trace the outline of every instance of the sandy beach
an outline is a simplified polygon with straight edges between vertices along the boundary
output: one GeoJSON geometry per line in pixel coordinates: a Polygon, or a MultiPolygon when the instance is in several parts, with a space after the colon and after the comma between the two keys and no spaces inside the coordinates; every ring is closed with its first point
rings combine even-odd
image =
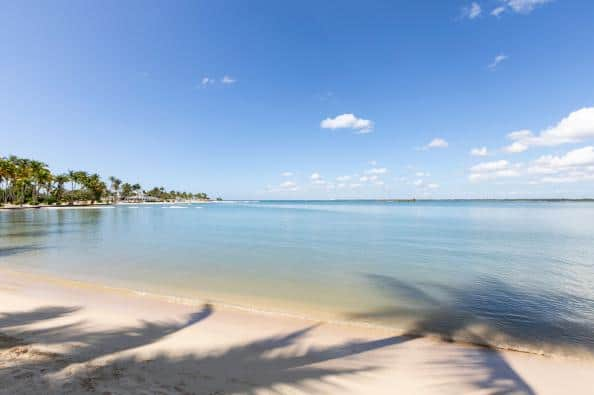
{"type": "Polygon", "coordinates": [[[139,394],[264,394],[268,393],[297,394],[329,394],[460,393],[483,394],[499,393],[538,394],[589,393],[594,385],[594,361],[547,357],[509,351],[496,351],[460,344],[444,343],[434,339],[397,336],[384,330],[327,323],[203,303],[192,305],[174,303],[155,297],[93,285],[46,278],[2,269],[0,279],[0,394],[60,393],[139,394]]]}

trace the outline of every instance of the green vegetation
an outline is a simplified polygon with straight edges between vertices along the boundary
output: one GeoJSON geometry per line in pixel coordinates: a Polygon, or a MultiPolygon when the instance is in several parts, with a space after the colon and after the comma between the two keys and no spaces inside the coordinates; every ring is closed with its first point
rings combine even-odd
{"type": "Polygon", "coordinates": [[[153,188],[147,192],[143,191],[140,184],[123,183],[117,177],[109,177],[109,188],[98,174],[90,174],[84,171],[70,171],[64,174],[54,174],[49,170],[48,165],[42,162],[13,156],[0,157],[0,205],[20,205],[29,204],[33,205],[46,204],[77,204],[88,203],[93,204],[97,202],[108,203],[116,203],[120,201],[164,201],[187,200],[209,200],[207,193],[193,193],[173,191],[166,192],[163,187],[153,188]]]}

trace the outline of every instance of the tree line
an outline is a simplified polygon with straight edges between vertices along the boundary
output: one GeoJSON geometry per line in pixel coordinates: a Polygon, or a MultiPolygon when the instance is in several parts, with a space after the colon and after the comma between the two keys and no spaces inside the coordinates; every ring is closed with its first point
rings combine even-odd
{"type": "Polygon", "coordinates": [[[133,199],[162,201],[181,200],[209,200],[207,193],[194,193],[175,191],[167,191],[162,187],[155,187],[147,191],[143,190],[140,184],[131,184],[114,177],[108,177],[109,185],[96,173],[91,174],[87,172],[70,170],[66,173],[60,174],[53,174],[45,163],[12,155],[8,157],[0,157],[0,204],[10,204],[17,205],[30,204],[34,205],[43,204],[73,204],[77,202],[89,202],[93,204],[97,202],[107,202],[116,203],[121,200],[129,200],[133,199]]]}

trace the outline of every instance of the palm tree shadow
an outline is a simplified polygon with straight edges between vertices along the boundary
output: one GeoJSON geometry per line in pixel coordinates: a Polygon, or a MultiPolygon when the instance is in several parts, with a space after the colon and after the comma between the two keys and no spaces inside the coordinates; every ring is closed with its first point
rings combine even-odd
{"type": "MultiPolygon", "coordinates": [[[[436,336],[447,342],[459,340],[481,346],[465,349],[446,359],[431,362],[446,370],[449,381],[462,374],[478,388],[491,390],[498,394],[510,394],[514,393],[535,394],[529,384],[510,366],[502,355],[492,347],[489,339],[496,335],[505,335],[510,339],[528,340],[531,332],[525,333],[515,328],[514,322],[494,323],[484,317],[491,317],[490,312],[482,310],[493,296],[498,297],[503,293],[509,298],[519,297],[506,285],[497,282],[495,288],[475,288],[457,289],[441,286],[424,284],[416,286],[389,276],[371,274],[365,276],[379,291],[394,301],[394,306],[367,312],[360,312],[348,314],[349,319],[395,323],[405,322],[405,335],[436,336]],[[480,378],[472,379],[468,372],[481,372],[480,378]],[[473,330],[478,324],[486,329],[478,333],[473,330]],[[432,292],[427,291],[433,286],[432,292]]],[[[522,311],[523,316],[516,310],[524,308],[512,305],[507,307],[512,317],[525,317],[528,311],[522,311]]],[[[539,322],[543,317],[532,317],[539,322]]],[[[489,309],[498,309],[502,306],[492,307],[489,309]]]]}
{"type": "MultiPolygon", "coordinates": [[[[0,382],[15,384],[13,393],[19,393],[19,388],[32,393],[54,393],[96,391],[110,391],[118,393],[150,392],[223,393],[252,393],[263,388],[275,391],[287,387],[308,389],[320,385],[338,385],[330,383],[337,377],[360,374],[376,369],[353,360],[345,367],[333,367],[331,361],[356,355],[408,341],[409,337],[391,337],[374,341],[354,341],[332,346],[304,348],[302,341],[309,334],[313,327],[278,336],[271,336],[218,351],[206,353],[187,353],[176,356],[160,353],[143,360],[134,352],[124,353],[156,342],[183,329],[196,324],[213,315],[213,307],[207,305],[181,322],[142,322],[138,325],[114,330],[95,330],[80,322],[42,329],[18,331],[21,339],[40,339],[41,344],[76,344],[74,348],[63,354],[43,352],[24,341],[10,344],[3,352],[0,347],[0,358],[5,355],[12,357],[7,364],[0,360],[0,382]]],[[[20,326],[45,322],[74,313],[78,309],[52,307],[32,311],[0,316],[0,331],[13,331],[20,326]]]]}
{"type": "MultiPolygon", "coordinates": [[[[375,370],[373,366],[356,364],[352,367],[335,367],[320,364],[343,358],[353,357],[359,354],[408,341],[408,337],[392,337],[374,341],[355,341],[335,346],[321,347],[311,347],[304,350],[299,350],[299,343],[314,327],[309,327],[285,335],[267,337],[263,339],[234,346],[221,351],[202,355],[186,355],[179,358],[161,354],[147,360],[139,360],[134,357],[116,360],[112,363],[87,372],[86,381],[96,383],[97,390],[107,389],[101,387],[101,379],[109,376],[112,371],[126,372],[129,377],[142,377],[142,385],[145,390],[157,389],[174,390],[185,393],[223,394],[228,393],[255,394],[264,389],[280,393],[293,392],[298,389],[306,393],[317,392],[337,392],[340,385],[333,381],[339,377],[354,376],[375,370]]],[[[118,383],[121,392],[133,391],[139,382],[122,382],[118,383]]]]}

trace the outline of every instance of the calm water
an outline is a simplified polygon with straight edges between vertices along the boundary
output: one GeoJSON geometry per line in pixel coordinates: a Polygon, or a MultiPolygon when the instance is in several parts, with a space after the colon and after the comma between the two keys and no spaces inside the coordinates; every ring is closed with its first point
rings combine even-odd
{"type": "Polygon", "coordinates": [[[185,205],[181,208],[155,205],[89,209],[59,209],[0,212],[0,265],[166,295],[204,299],[311,316],[384,325],[414,333],[431,333],[453,338],[533,351],[594,355],[594,203],[484,202],[417,202],[413,203],[357,202],[284,202],[245,202],[185,205]]]}

